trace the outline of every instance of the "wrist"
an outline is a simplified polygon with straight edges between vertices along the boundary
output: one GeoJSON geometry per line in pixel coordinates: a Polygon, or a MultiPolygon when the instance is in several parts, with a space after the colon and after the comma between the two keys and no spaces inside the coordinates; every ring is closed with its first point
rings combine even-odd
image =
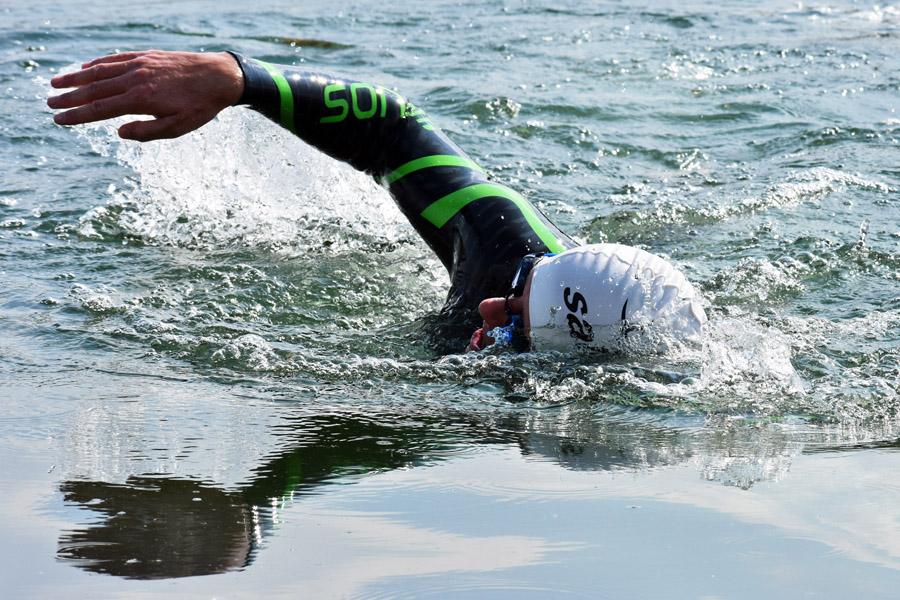
{"type": "Polygon", "coordinates": [[[280,103],[280,93],[272,77],[260,61],[249,59],[232,50],[227,52],[237,64],[242,72],[242,94],[235,104],[248,105],[267,114],[267,109],[278,111],[280,103]]]}
{"type": "Polygon", "coordinates": [[[245,80],[243,71],[236,56],[230,52],[221,52],[211,55],[214,57],[221,76],[221,99],[223,103],[227,103],[226,106],[233,106],[239,103],[243,95],[245,86],[245,80]]]}

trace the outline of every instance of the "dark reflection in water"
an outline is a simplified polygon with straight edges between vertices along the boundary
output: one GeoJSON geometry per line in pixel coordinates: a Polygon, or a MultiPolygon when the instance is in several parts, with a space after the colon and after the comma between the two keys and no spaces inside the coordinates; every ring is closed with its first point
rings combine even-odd
{"type": "MultiPolygon", "coordinates": [[[[273,504],[290,495],[315,493],[331,481],[345,482],[352,477],[442,461],[474,446],[499,445],[518,447],[522,454],[575,470],[643,469],[680,463],[697,454],[715,453],[707,444],[741,447],[734,438],[697,440],[698,427],[680,428],[632,420],[640,411],[613,422],[587,413],[549,416],[520,413],[497,415],[367,415],[343,414],[290,416],[276,430],[286,440],[281,450],[255,469],[247,482],[233,490],[211,482],[160,475],[131,476],[124,484],[77,480],[63,482],[60,487],[65,501],[102,514],[102,519],[83,528],[61,533],[57,558],[88,571],[138,579],[172,578],[210,574],[242,569],[252,562],[263,540],[273,529],[273,504]]],[[[762,440],[754,434],[752,443],[768,447],[760,452],[769,456],[785,455],[785,446],[776,440],[762,440]]]]}
{"type": "Polygon", "coordinates": [[[79,504],[103,514],[104,520],[87,528],[64,533],[59,540],[58,557],[88,571],[138,579],[153,579],[213,574],[242,568],[251,562],[255,545],[253,509],[239,493],[230,493],[202,482],[166,477],[132,476],[122,485],[85,481],[65,481],[60,488],[67,502],[79,504]]]}
{"type": "MultiPolygon", "coordinates": [[[[439,434],[442,425],[433,417],[418,418],[414,424],[380,423],[369,418],[340,415],[329,415],[289,419],[284,426],[290,437],[289,447],[255,469],[252,479],[232,492],[209,482],[158,475],[132,476],[123,484],[87,481],[66,481],[60,485],[65,501],[102,514],[103,520],[61,535],[58,546],[58,558],[88,571],[138,579],[150,579],[204,575],[245,568],[252,561],[259,542],[271,529],[271,502],[292,493],[308,493],[332,479],[384,471],[440,459],[443,451],[463,441],[459,436],[439,434]]],[[[476,431],[473,424],[469,431],[467,443],[489,442],[501,439],[487,430],[476,431]]]]}
{"type": "Polygon", "coordinates": [[[823,453],[850,452],[865,450],[873,450],[900,451],[900,438],[894,439],[867,442],[851,443],[823,446],[815,446],[808,448],[804,448],[804,453],[810,454],[823,453]]]}

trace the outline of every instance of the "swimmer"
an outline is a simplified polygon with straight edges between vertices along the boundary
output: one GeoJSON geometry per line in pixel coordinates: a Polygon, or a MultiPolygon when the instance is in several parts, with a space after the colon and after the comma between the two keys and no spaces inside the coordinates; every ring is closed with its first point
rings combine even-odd
{"type": "Polygon", "coordinates": [[[679,271],[663,259],[639,249],[616,244],[579,245],[523,197],[508,187],[490,181],[483,169],[447,138],[418,106],[388,88],[328,74],[254,60],[233,52],[211,53],[152,51],[113,54],[84,63],[81,70],[52,78],[52,87],[75,89],[47,99],[51,109],[66,109],[53,117],[58,125],[75,125],[127,115],[151,115],[153,120],[128,122],[117,129],[121,138],[144,142],[179,137],[204,125],[227,107],[244,104],[266,116],[322,152],[372,176],[385,185],[408,220],[442,262],[450,276],[450,290],[440,314],[441,337],[469,339],[468,350],[481,350],[495,343],[523,350],[578,350],[616,351],[627,334],[648,326],[661,327],[684,339],[699,335],[706,318],[695,290],[679,271]]]}

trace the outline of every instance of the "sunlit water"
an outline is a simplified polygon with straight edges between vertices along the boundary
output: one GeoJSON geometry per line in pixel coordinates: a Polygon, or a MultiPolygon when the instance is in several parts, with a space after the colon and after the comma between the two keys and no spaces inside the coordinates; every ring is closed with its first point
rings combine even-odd
{"type": "Polygon", "coordinates": [[[900,400],[900,6],[859,3],[660,3],[651,7],[574,3],[312,3],[149,2],[115,12],[81,0],[55,7],[19,2],[0,6],[0,294],[0,512],[6,539],[0,548],[0,588],[20,596],[169,594],[227,597],[460,597],[590,597],[893,598],[900,583],[900,455],[897,450],[900,400]],[[675,261],[702,292],[711,319],[701,346],[662,340],[669,352],[597,359],[550,354],[437,354],[425,334],[447,292],[447,276],[377,182],[330,160],[252,112],[233,108],[202,130],[179,140],[141,145],[117,141],[114,124],[59,129],[44,104],[51,76],[110,50],[142,48],[233,50],[274,62],[303,64],[397,87],[427,109],[436,122],[498,180],[521,191],[578,240],[635,244],[675,261]]]}

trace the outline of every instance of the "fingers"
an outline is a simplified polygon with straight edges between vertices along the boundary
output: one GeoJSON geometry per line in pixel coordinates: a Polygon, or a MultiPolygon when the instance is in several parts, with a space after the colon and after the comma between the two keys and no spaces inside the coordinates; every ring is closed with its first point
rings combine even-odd
{"type": "Polygon", "coordinates": [[[144,51],[134,51],[114,54],[96,58],[82,64],[82,68],[84,69],[101,64],[125,62],[155,51],[153,50],[148,50],[144,51]]]}
{"type": "Polygon", "coordinates": [[[51,81],[51,85],[55,88],[70,88],[83,86],[94,82],[117,77],[127,72],[134,66],[126,62],[120,63],[104,64],[91,67],[74,72],[56,76],[51,81]]]}
{"type": "Polygon", "coordinates": [[[67,109],[54,116],[54,121],[61,125],[78,125],[128,115],[153,115],[157,120],[128,123],[120,128],[120,137],[141,141],[177,137],[203,126],[224,108],[236,102],[243,89],[243,76],[233,59],[229,55],[149,51],[117,54],[89,61],[81,71],[56,77],[51,81],[54,87],[77,87],[47,101],[50,108],[67,109]]]}
{"type": "Polygon", "coordinates": [[[182,122],[176,115],[145,121],[139,121],[131,122],[121,126],[118,130],[119,136],[124,139],[128,139],[143,142],[161,139],[169,139],[177,137],[185,133],[182,126],[182,122]]]}
{"type": "Polygon", "coordinates": [[[478,328],[472,335],[469,343],[467,347],[466,351],[478,351],[484,348],[483,344],[484,332],[483,328],[478,328]]]}
{"type": "Polygon", "coordinates": [[[65,94],[49,98],[46,102],[50,108],[56,109],[71,108],[87,104],[100,99],[115,96],[124,93],[131,87],[128,76],[120,76],[109,79],[94,81],[65,94]]]}
{"type": "Polygon", "coordinates": [[[82,106],[54,115],[54,122],[60,125],[76,125],[108,119],[130,114],[136,114],[136,106],[129,94],[121,94],[111,97],[98,99],[82,106]]]}
{"type": "MultiPolygon", "coordinates": [[[[140,114],[141,107],[137,103],[134,95],[126,93],[134,87],[128,75],[137,65],[128,61],[123,62],[102,62],[75,72],[57,76],[50,81],[55,88],[79,88],[65,94],[49,98],[47,104],[53,109],[68,108],[73,109],[54,115],[54,121],[61,125],[74,125],[98,121],[128,114],[140,114]]],[[[126,57],[133,58],[141,53],[126,53],[103,58],[108,59],[126,57]]]]}

